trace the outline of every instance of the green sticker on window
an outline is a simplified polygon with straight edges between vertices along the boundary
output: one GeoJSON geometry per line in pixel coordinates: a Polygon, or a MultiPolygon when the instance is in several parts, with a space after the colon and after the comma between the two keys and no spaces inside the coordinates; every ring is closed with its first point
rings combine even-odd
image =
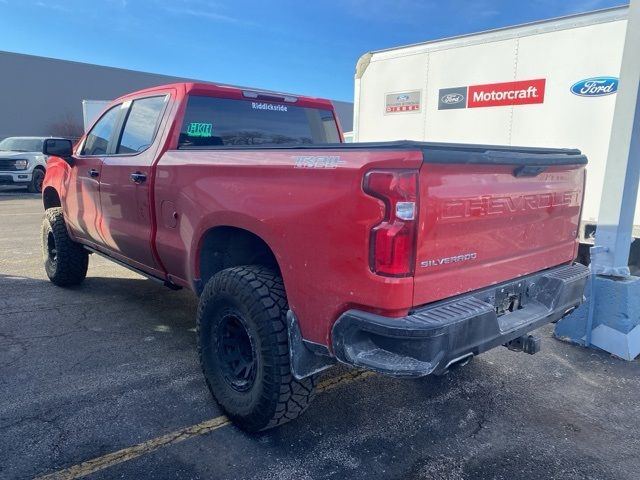
{"type": "Polygon", "coordinates": [[[187,131],[187,135],[191,137],[212,137],[212,123],[205,123],[193,122],[188,125],[187,131]]]}

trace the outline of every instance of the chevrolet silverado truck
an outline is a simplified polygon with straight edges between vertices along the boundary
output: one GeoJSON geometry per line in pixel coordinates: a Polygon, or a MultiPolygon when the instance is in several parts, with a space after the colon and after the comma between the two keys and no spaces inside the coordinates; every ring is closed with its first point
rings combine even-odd
{"type": "Polygon", "coordinates": [[[58,286],[78,285],[85,279],[90,254],[101,255],[174,289],[187,287],[200,297],[196,316],[199,359],[209,389],[227,415],[246,431],[265,430],[297,417],[311,402],[318,373],[337,362],[399,377],[440,374],[497,345],[534,354],[540,346],[530,331],[565,316],[581,303],[588,270],[575,262],[587,159],[577,150],[414,142],[342,143],[340,126],[329,100],[199,83],[180,83],[139,91],[115,100],[75,146],[44,145],[51,158],[44,183],[42,241],[46,274],[58,286]]]}
{"type": "MultiPolygon", "coordinates": [[[[30,193],[41,193],[48,157],[43,152],[44,140],[48,137],[10,137],[0,141],[0,185],[26,186],[30,193]]],[[[50,137],[49,144],[53,145],[56,141],[64,139],[50,137]]]]}

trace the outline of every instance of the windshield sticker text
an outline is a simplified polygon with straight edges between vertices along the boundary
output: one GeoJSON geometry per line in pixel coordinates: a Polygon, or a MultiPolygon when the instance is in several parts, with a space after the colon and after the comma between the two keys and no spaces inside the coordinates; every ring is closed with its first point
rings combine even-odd
{"type": "Polygon", "coordinates": [[[282,105],[266,103],[256,102],[252,102],[252,109],[263,110],[276,111],[287,112],[288,110],[286,105],[282,105]]]}
{"type": "Polygon", "coordinates": [[[191,137],[212,137],[213,132],[212,131],[212,123],[207,123],[193,122],[188,125],[187,130],[187,135],[191,137]]]}

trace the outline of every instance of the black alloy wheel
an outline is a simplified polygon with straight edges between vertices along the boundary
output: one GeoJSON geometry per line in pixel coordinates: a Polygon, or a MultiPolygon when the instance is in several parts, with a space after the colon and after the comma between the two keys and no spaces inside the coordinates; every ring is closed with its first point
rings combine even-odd
{"type": "Polygon", "coordinates": [[[219,361],[224,379],[235,391],[242,392],[251,389],[256,377],[256,360],[255,344],[238,312],[229,312],[224,314],[218,326],[217,337],[219,361]]]}

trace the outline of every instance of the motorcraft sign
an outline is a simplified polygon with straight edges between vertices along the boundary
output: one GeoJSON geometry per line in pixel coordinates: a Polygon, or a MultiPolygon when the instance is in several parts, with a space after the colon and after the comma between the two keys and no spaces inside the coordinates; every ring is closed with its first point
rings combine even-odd
{"type": "Polygon", "coordinates": [[[544,102],[545,87],[546,79],[529,80],[489,84],[469,86],[468,99],[468,108],[533,104],[539,104],[544,102]]]}
{"type": "Polygon", "coordinates": [[[419,112],[421,107],[421,91],[413,91],[385,94],[385,113],[396,113],[415,112],[419,112]]]}
{"type": "Polygon", "coordinates": [[[544,102],[546,79],[527,80],[506,82],[440,89],[438,110],[464,108],[474,108],[517,105],[540,104],[544,102]]]}
{"type": "Polygon", "coordinates": [[[587,97],[596,97],[610,95],[617,92],[619,80],[617,77],[604,76],[602,77],[594,77],[581,80],[573,84],[570,88],[571,93],[578,96],[587,97]]]}

